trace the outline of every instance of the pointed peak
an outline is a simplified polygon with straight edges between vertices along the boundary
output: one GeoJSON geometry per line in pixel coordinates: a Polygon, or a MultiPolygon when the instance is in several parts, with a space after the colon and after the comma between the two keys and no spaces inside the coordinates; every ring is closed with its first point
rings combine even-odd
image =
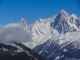
{"type": "Polygon", "coordinates": [[[69,14],[63,9],[59,12],[63,14],[69,14]]]}
{"type": "Polygon", "coordinates": [[[22,18],[20,22],[24,24],[24,23],[27,24],[28,24],[24,18],[22,18]]]}
{"type": "Polygon", "coordinates": [[[66,17],[70,16],[69,13],[67,13],[63,8],[59,13],[58,15],[63,16],[61,17],[66,16],[66,17]]]}
{"type": "Polygon", "coordinates": [[[19,23],[21,26],[26,27],[28,26],[28,24],[24,18],[22,18],[19,23]]]}
{"type": "Polygon", "coordinates": [[[26,21],[23,17],[21,20],[22,23],[22,21],[26,22],[26,21]]]}
{"type": "Polygon", "coordinates": [[[66,12],[63,8],[60,12],[66,12]]]}
{"type": "Polygon", "coordinates": [[[78,19],[77,15],[73,14],[70,16],[76,19],[78,19]]]}
{"type": "Polygon", "coordinates": [[[20,22],[23,23],[27,23],[25,19],[23,17],[20,22]]]}

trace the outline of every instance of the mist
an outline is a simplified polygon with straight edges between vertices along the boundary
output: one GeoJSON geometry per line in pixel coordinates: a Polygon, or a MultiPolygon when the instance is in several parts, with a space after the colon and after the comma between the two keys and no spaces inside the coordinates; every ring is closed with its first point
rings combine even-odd
{"type": "Polygon", "coordinates": [[[7,27],[0,25],[0,40],[1,44],[3,42],[8,42],[13,41],[22,42],[22,43],[31,41],[31,33],[28,32],[23,30],[21,27],[7,27]]]}

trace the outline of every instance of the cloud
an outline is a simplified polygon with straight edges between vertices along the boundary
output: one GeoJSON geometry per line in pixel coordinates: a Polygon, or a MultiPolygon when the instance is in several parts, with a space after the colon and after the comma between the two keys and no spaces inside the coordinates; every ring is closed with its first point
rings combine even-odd
{"type": "Polygon", "coordinates": [[[7,27],[0,25],[0,42],[7,42],[11,41],[24,42],[22,43],[27,42],[31,41],[31,33],[28,32],[23,30],[21,27],[7,27]]]}

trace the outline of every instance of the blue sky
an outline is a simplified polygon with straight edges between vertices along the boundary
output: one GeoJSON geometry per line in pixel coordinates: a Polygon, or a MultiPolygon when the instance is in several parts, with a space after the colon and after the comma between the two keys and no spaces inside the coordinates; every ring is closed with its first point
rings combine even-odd
{"type": "Polygon", "coordinates": [[[5,25],[9,23],[14,23],[19,22],[21,18],[25,18],[28,23],[31,24],[35,22],[37,20],[41,18],[44,18],[42,19],[47,18],[48,18],[58,13],[63,9],[67,11],[68,13],[72,14],[73,13],[77,15],[79,18],[80,16],[80,1],[78,0],[0,0],[0,24],[1,24],[5,25]]]}

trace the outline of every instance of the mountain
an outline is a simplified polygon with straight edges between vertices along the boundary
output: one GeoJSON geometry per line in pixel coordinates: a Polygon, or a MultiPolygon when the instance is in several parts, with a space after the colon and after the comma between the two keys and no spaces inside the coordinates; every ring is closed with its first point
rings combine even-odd
{"type": "Polygon", "coordinates": [[[27,42],[29,43],[25,42],[24,44],[29,47],[32,48],[36,47],[38,45],[42,44],[48,40],[52,37],[54,36],[55,37],[62,33],[64,34],[68,32],[74,32],[80,30],[80,19],[74,14],[71,15],[64,10],[61,10],[59,13],[49,18],[44,19],[40,19],[38,20],[34,23],[30,25],[26,22],[24,18],[22,18],[20,22],[16,23],[11,23],[7,25],[6,26],[6,27],[10,27],[11,26],[12,27],[17,26],[15,27],[20,27],[27,31],[31,33],[32,37],[33,42],[32,40],[32,42],[27,42]]]}
{"type": "Polygon", "coordinates": [[[32,50],[23,45],[23,44],[15,42],[11,42],[6,44],[4,43],[0,43],[0,60],[47,60],[32,50]]]}
{"type": "Polygon", "coordinates": [[[24,30],[28,28],[29,26],[29,25],[23,17],[20,22],[16,23],[11,23],[6,25],[6,27],[20,27],[24,28],[24,30]]]}
{"type": "Polygon", "coordinates": [[[74,14],[71,15],[66,12],[67,11],[62,10],[59,14],[57,14],[55,18],[53,23],[52,24],[52,28],[57,30],[59,33],[57,36],[55,36],[52,34],[51,38],[47,40],[47,41],[40,45],[36,46],[33,50],[37,52],[46,58],[50,60],[79,60],[80,58],[80,54],[79,56],[80,52],[80,27],[79,29],[80,25],[80,19],[74,14]]]}
{"type": "Polygon", "coordinates": [[[65,10],[61,10],[59,13],[49,18],[44,19],[40,19],[38,20],[34,23],[30,25],[27,23],[26,23],[25,19],[22,18],[20,22],[16,23],[11,23],[5,26],[6,27],[14,27],[14,26],[23,28],[25,31],[31,32],[32,40],[33,41],[22,43],[24,44],[28,47],[32,49],[41,55],[50,60],[67,60],[65,59],[69,60],[70,59],[75,60],[75,59],[79,60],[80,56],[79,54],[80,52],[80,43],[79,39],[80,41],[80,35],[79,37],[80,33],[80,18],[78,18],[75,14],[71,14],[71,15],[67,12],[65,10]]]}
{"type": "Polygon", "coordinates": [[[77,27],[78,22],[77,24],[76,20],[80,21],[80,19],[74,16],[72,13],[71,17],[66,11],[62,10],[56,17],[53,24],[55,25],[53,25],[55,29],[59,31],[59,33],[62,33],[71,32],[75,31],[79,29],[79,24],[77,27]]]}

